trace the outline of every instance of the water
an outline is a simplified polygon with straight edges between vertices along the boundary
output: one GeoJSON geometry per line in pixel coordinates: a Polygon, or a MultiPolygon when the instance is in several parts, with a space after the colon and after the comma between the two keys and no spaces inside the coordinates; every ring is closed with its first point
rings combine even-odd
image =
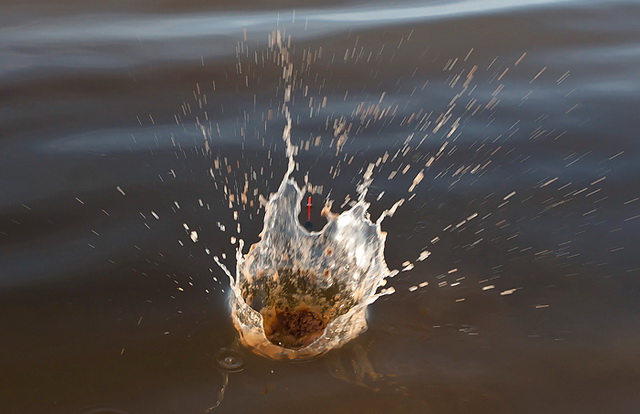
{"type": "Polygon", "coordinates": [[[193,1],[181,5],[107,2],[96,4],[33,2],[0,5],[0,125],[0,319],[4,334],[0,346],[0,400],[6,413],[124,412],[129,413],[203,413],[220,402],[212,412],[352,411],[389,412],[565,413],[638,412],[640,379],[637,256],[639,212],[637,139],[639,6],[631,1],[430,2],[394,4],[335,1],[310,8],[284,1],[268,5],[245,2],[212,5],[193,1]],[[368,330],[344,346],[306,364],[283,363],[252,354],[239,345],[228,306],[229,283],[212,256],[234,269],[236,241],[257,242],[265,213],[259,202],[277,189],[288,167],[282,135],[282,73],[277,64],[262,61],[269,34],[278,26],[292,36],[291,58],[300,74],[291,105],[293,142],[299,145],[297,183],[303,183],[305,172],[314,187],[314,226],[322,228],[319,205],[329,197],[338,212],[349,208],[366,167],[379,159],[367,197],[373,218],[402,198],[408,200],[382,226],[387,235],[385,258],[390,268],[403,270],[385,286],[396,290],[368,307],[368,330]]]}
{"type": "MultiPolygon", "coordinates": [[[[265,206],[264,223],[259,242],[252,245],[247,253],[243,252],[244,242],[241,238],[236,253],[236,271],[234,276],[216,255],[214,259],[229,278],[231,291],[230,302],[232,319],[243,344],[258,354],[275,359],[300,360],[316,357],[345,344],[366,330],[366,307],[382,296],[394,292],[393,288],[378,291],[379,287],[386,285],[386,278],[398,274],[389,270],[384,260],[384,247],[386,236],[381,229],[382,220],[393,213],[405,201],[401,198],[392,208],[383,212],[375,224],[371,222],[365,198],[373,179],[374,163],[369,164],[357,189],[358,199],[349,210],[337,215],[331,212],[332,200],[327,200],[321,212],[328,222],[322,229],[314,232],[311,220],[312,196],[308,198],[307,222],[302,226],[299,217],[305,191],[298,186],[292,175],[299,167],[294,158],[302,147],[293,145],[291,138],[293,124],[291,106],[301,85],[297,85],[296,78],[300,76],[292,57],[290,36],[277,29],[270,37],[270,49],[266,59],[275,61],[282,70],[283,84],[278,88],[284,91],[281,109],[285,122],[282,136],[287,158],[287,170],[276,193],[271,194],[265,206]]],[[[348,137],[344,117],[334,124],[334,136],[328,146],[335,145],[337,158],[348,137]]],[[[246,204],[249,181],[245,181],[243,193],[234,197],[246,204]]],[[[207,139],[212,136],[212,130],[203,127],[203,136],[207,139]]],[[[318,188],[306,182],[304,188],[313,191],[318,188]]],[[[318,145],[321,141],[321,135],[312,140],[318,145]]],[[[309,89],[304,85],[305,97],[309,89]]],[[[232,198],[228,207],[233,208],[232,198]]],[[[306,149],[312,145],[307,141],[306,149]]],[[[311,56],[310,49],[305,55],[311,56]]]]}
{"type": "Polygon", "coordinates": [[[375,224],[369,220],[363,191],[359,202],[348,211],[338,215],[329,215],[327,225],[318,232],[308,232],[298,221],[299,206],[305,193],[286,175],[277,193],[273,195],[266,206],[265,223],[260,242],[252,246],[246,255],[242,255],[242,242],[238,250],[236,276],[231,278],[232,292],[231,302],[232,316],[243,343],[258,353],[276,359],[302,359],[317,356],[343,345],[367,329],[365,314],[368,305],[382,295],[393,293],[393,289],[377,292],[378,287],[386,285],[386,277],[395,275],[387,267],[383,256],[385,236],[381,231],[379,222],[375,224]]]}

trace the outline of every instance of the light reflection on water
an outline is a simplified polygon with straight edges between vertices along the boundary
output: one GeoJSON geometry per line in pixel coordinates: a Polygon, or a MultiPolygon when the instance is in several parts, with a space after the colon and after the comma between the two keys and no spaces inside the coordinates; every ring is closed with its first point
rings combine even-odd
{"type": "Polygon", "coordinates": [[[286,10],[238,13],[226,12],[206,12],[168,16],[162,14],[134,16],[117,14],[101,15],[78,15],[66,18],[29,20],[24,24],[12,22],[0,30],[0,60],[0,75],[38,66],[82,66],[88,68],[109,68],[138,66],[142,52],[145,59],[187,60],[197,58],[203,55],[219,57],[229,55],[237,38],[248,32],[256,38],[263,39],[276,27],[284,27],[299,40],[311,39],[353,30],[363,30],[377,27],[462,19],[468,16],[475,17],[525,12],[530,9],[539,10],[549,6],[557,7],[564,4],[590,8],[588,3],[571,0],[529,0],[521,2],[464,0],[448,3],[415,4],[405,3],[393,7],[371,6],[355,6],[338,8],[286,10]],[[118,47],[118,59],[114,60],[113,47],[118,47]],[[94,50],[94,54],[86,54],[86,47],[94,50]],[[41,51],[34,57],[33,50],[41,51]]]}
{"type": "Polygon", "coordinates": [[[27,28],[4,29],[0,44],[66,43],[124,40],[161,40],[229,34],[236,35],[246,30],[268,33],[280,24],[286,25],[288,32],[298,37],[311,26],[316,35],[333,32],[337,30],[361,29],[380,25],[399,24],[443,18],[457,18],[467,15],[477,15],[509,12],[515,10],[541,7],[547,5],[571,4],[577,0],[528,0],[515,3],[504,0],[498,1],[460,0],[455,2],[428,4],[402,3],[393,7],[367,6],[320,9],[284,10],[236,14],[227,12],[208,13],[198,13],[168,17],[157,15],[134,18],[114,14],[106,20],[91,16],[74,16],[72,26],[64,19],[51,23],[45,18],[40,27],[31,25],[27,28]],[[83,25],[76,22],[78,18],[90,21],[83,25]]]}

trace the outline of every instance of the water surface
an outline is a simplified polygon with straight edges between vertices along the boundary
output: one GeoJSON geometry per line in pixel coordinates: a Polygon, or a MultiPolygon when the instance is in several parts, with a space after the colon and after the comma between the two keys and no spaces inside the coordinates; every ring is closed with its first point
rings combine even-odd
{"type": "Polygon", "coordinates": [[[348,345],[308,364],[278,363],[244,352],[244,371],[229,374],[225,397],[215,413],[269,412],[562,413],[636,413],[640,408],[639,264],[640,180],[637,109],[640,105],[640,6],[634,1],[433,1],[393,3],[333,0],[322,4],[240,1],[213,5],[208,2],[50,2],[33,0],[0,6],[0,320],[3,332],[0,348],[0,400],[5,413],[76,413],[104,407],[129,413],[202,413],[215,403],[224,378],[215,359],[219,349],[238,345],[227,307],[228,282],[211,257],[226,255],[228,267],[234,267],[232,236],[255,242],[263,222],[257,199],[276,190],[286,168],[281,120],[277,115],[283,92],[279,67],[261,62],[269,34],[278,28],[291,35],[295,66],[302,69],[305,50],[322,52],[301,78],[310,91],[291,102],[294,142],[322,136],[321,145],[299,153],[299,181],[308,170],[310,180],[340,205],[348,194],[354,199],[363,168],[388,152],[388,160],[376,171],[369,196],[374,216],[404,196],[421,169],[425,175],[396,216],[385,221],[387,263],[400,270],[410,260],[415,267],[390,281],[397,293],[380,299],[369,310],[369,330],[348,345]],[[340,156],[329,145],[334,123],[342,117],[353,125],[340,156]],[[252,205],[229,207],[228,193],[242,193],[248,173],[252,205]],[[474,76],[449,113],[451,119],[435,132],[438,116],[446,113],[475,66],[474,76]],[[199,123],[211,131],[208,153],[199,123]],[[432,253],[425,261],[416,260],[424,249],[432,253]],[[376,104],[386,115],[373,120],[376,104]],[[223,166],[211,177],[216,158],[223,166]],[[240,235],[232,211],[239,212],[240,235]]]}

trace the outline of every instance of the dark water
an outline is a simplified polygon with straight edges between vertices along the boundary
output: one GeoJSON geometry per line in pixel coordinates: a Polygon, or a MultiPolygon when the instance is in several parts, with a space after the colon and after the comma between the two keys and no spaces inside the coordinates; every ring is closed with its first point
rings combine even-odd
{"type": "Polygon", "coordinates": [[[231,236],[237,236],[232,210],[238,211],[242,238],[254,243],[261,228],[262,211],[255,205],[229,209],[225,191],[241,193],[248,173],[250,200],[274,192],[285,169],[281,119],[276,112],[283,98],[279,67],[262,61],[269,33],[279,28],[292,36],[293,64],[302,69],[305,50],[323,51],[299,78],[310,88],[305,98],[301,88],[292,104],[294,142],[320,135],[322,144],[300,153],[300,179],[307,170],[313,183],[323,185],[337,204],[354,191],[363,167],[388,151],[390,160],[376,171],[371,197],[374,216],[403,196],[422,167],[426,176],[396,216],[386,221],[388,264],[399,269],[407,259],[416,265],[390,282],[398,291],[370,307],[368,331],[347,346],[308,364],[289,364],[267,361],[244,350],[244,371],[230,374],[224,400],[215,412],[532,413],[640,413],[640,307],[638,110],[640,106],[640,5],[635,1],[428,1],[398,4],[332,0],[318,5],[244,0],[214,6],[211,2],[31,1],[0,5],[0,404],[2,413],[203,413],[215,403],[224,380],[215,357],[221,348],[238,346],[225,302],[228,282],[210,256],[226,254],[228,266],[234,266],[231,236]],[[340,156],[329,145],[333,122],[342,116],[354,126],[340,156]],[[391,109],[380,119],[362,118],[353,112],[360,103],[391,109]],[[450,104],[475,66],[475,76],[449,113],[450,104]],[[212,132],[208,154],[198,122],[212,132]],[[442,129],[434,131],[440,114],[452,115],[442,129]],[[411,148],[392,159],[412,132],[411,148]],[[220,173],[209,175],[215,158],[224,165],[220,173]],[[414,261],[425,248],[433,253],[426,261],[414,261]],[[199,242],[190,241],[191,230],[198,231],[199,242]],[[409,288],[425,281],[430,284],[411,292],[409,288]]]}

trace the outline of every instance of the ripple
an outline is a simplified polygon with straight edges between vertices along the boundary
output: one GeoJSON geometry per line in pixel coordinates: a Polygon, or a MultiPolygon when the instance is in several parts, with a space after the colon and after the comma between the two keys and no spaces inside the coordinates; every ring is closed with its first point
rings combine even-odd
{"type": "Polygon", "coordinates": [[[218,366],[222,371],[227,372],[238,372],[244,370],[244,358],[242,354],[238,351],[230,348],[223,348],[216,354],[216,362],[218,366]]]}

